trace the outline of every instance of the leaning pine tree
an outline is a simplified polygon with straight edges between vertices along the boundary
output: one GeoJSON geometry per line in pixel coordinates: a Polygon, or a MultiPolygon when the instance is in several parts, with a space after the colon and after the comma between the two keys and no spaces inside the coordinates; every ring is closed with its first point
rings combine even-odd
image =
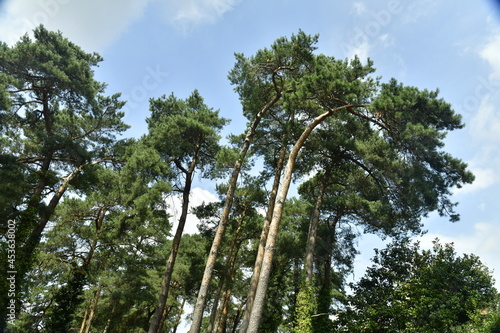
{"type": "MultiPolygon", "coordinates": [[[[303,111],[309,109],[310,120],[290,152],[283,176],[280,192],[277,198],[267,239],[261,272],[247,332],[257,332],[261,321],[283,206],[285,202],[299,152],[308,138],[315,129],[321,130],[328,119],[339,119],[346,122],[358,122],[377,133],[370,143],[365,143],[370,150],[373,163],[385,163],[389,166],[386,173],[380,175],[374,180],[381,189],[375,197],[371,192],[361,198],[367,215],[379,214],[366,225],[366,231],[397,235],[412,231],[419,231],[421,227],[420,218],[435,210],[444,215],[448,215],[453,222],[459,219],[453,208],[455,204],[450,199],[450,188],[473,181],[473,175],[467,171],[464,163],[441,150],[446,131],[462,128],[461,117],[453,112],[449,104],[438,98],[437,92],[422,91],[413,87],[406,87],[394,80],[382,85],[368,75],[374,71],[371,62],[363,66],[358,59],[343,61],[322,55],[317,55],[312,63],[313,70],[295,83],[293,91],[285,101],[285,107],[303,111]],[[378,150],[381,154],[378,160],[374,158],[378,150]]],[[[369,168],[364,168],[366,177],[371,177],[369,168]]],[[[361,169],[363,165],[359,156],[358,165],[361,169]]]]}
{"type": "Polygon", "coordinates": [[[267,117],[274,107],[280,102],[284,95],[291,93],[294,82],[303,76],[309,65],[318,37],[312,37],[300,32],[290,38],[280,38],[268,49],[259,50],[254,57],[247,58],[240,54],[236,54],[237,62],[229,77],[240,97],[243,107],[244,116],[251,119],[230,179],[224,205],[218,226],[207,261],[197,300],[195,305],[190,333],[200,333],[204,309],[209,291],[209,286],[212,279],[215,263],[217,259],[227,225],[239,176],[256,131],[263,117],[267,117]]]}

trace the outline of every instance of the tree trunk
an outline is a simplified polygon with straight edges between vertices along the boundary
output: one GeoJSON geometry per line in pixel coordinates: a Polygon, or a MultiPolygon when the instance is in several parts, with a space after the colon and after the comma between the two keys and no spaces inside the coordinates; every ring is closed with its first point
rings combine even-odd
{"type": "Polygon", "coordinates": [[[238,324],[241,317],[241,315],[243,311],[243,307],[245,303],[243,302],[242,301],[240,305],[238,308],[234,317],[233,324],[233,326],[231,330],[231,333],[236,333],[237,331],[238,324]]]}
{"type": "Polygon", "coordinates": [[[87,307],[86,305],[85,311],[81,324],[80,328],[79,333],[84,333],[84,331],[86,323],[89,310],[90,305],[89,303],[87,307]]]}
{"type": "Polygon", "coordinates": [[[111,324],[113,320],[114,315],[116,311],[116,306],[117,305],[113,306],[112,310],[109,316],[103,331],[103,333],[107,333],[109,331],[111,324]]]}
{"type": "Polygon", "coordinates": [[[179,309],[176,320],[174,326],[172,330],[172,333],[176,333],[179,325],[181,321],[183,312],[183,308],[185,304],[186,298],[183,298],[182,302],[179,309]]]}
{"type": "Polygon", "coordinates": [[[96,293],[94,298],[93,305],[88,317],[86,324],[85,333],[89,333],[91,328],[92,323],[98,304],[98,300],[99,300],[102,289],[102,285],[100,283],[97,291],[96,289],[96,293]]]}
{"type": "Polygon", "coordinates": [[[218,308],[219,302],[224,285],[225,281],[225,275],[223,274],[220,279],[217,287],[217,291],[215,297],[214,295],[214,299],[210,316],[209,325],[207,329],[207,333],[212,333],[214,332],[214,328],[217,315],[218,308]]]}
{"type": "Polygon", "coordinates": [[[244,314],[242,324],[240,329],[240,333],[245,333],[247,330],[250,316],[257,288],[260,273],[265,250],[265,246],[268,234],[270,222],[271,222],[273,212],[279,187],[286,154],[286,142],[283,142],[277,164],[272,189],[269,198],[267,211],[259,243],[258,251],[251,281],[244,314]]]}
{"type": "Polygon", "coordinates": [[[164,312],[170,288],[171,279],[177,255],[179,250],[180,244],[188,213],[189,199],[192,183],[192,177],[198,161],[198,156],[199,148],[195,153],[195,155],[190,165],[189,171],[185,169],[181,166],[179,161],[175,161],[175,162],[179,169],[183,171],[185,175],[185,185],[182,194],[182,210],[177,229],[172,242],[171,252],[167,261],[166,267],[161,286],[161,290],[156,309],[150,324],[148,333],[159,333],[162,316],[164,312]]]}
{"type": "Polygon", "coordinates": [[[171,306],[165,306],[165,308],[162,314],[162,317],[160,321],[158,332],[162,332],[161,331],[164,326],[165,319],[167,318],[173,308],[173,305],[169,305],[171,306]]]}
{"type": "Polygon", "coordinates": [[[306,283],[312,283],[313,279],[314,258],[314,254],[317,237],[317,232],[319,224],[322,204],[329,172],[330,171],[326,170],[322,182],[320,183],[319,190],[311,217],[310,222],[306,247],[305,266],[306,277],[305,278],[306,283]]]}
{"type": "Polygon", "coordinates": [[[18,274],[22,277],[29,269],[34,251],[39,244],[41,238],[44,230],[47,224],[68,187],[77,175],[78,175],[88,166],[97,164],[104,161],[100,159],[87,163],[81,165],[75,169],[67,176],[62,178],[62,182],[54,193],[47,206],[43,211],[37,223],[35,224],[33,229],[27,238],[23,247],[19,250],[20,254],[19,257],[25,259],[19,261],[20,268],[18,268],[18,274]]]}
{"type": "Polygon", "coordinates": [[[317,126],[332,114],[334,110],[329,110],[316,118],[307,126],[291,150],[285,169],[281,188],[275,205],[267,239],[262,266],[255,297],[254,303],[249,320],[249,325],[246,333],[257,333],[262,319],[262,314],[264,307],[267,290],[269,284],[271,268],[280,224],[284,205],[291,182],[297,156],[301,148],[313,129],[317,126]]]}
{"type": "Polygon", "coordinates": [[[222,301],[219,308],[215,322],[213,333],[225,332],[226,323],[228,315],[228,309],[232,292],[232,288],[234,281],[236,273],[236,263],[239,250],[241,244],[238,240],[238,237],[242,229],[244,220],[246,217],[248,206],[246,206],[239,220],[238,227],[233,236],[230,247],[228,256],[226,261],[227,273],[227,277],[225,280],[225,286],[222,298],[222,301]]]}
{"type": "Polygon", "coordinates": [[[247,132],[243,145],[240,151],[239,158],[236,162],[233,170],[226,196],[225,202],[217,229],[209,254],[204,272],[196,303],[194,308],[192,325],[188,333],[199,333],[203,317],[203,313],[209,289],[209,285],[212,278],[215,263],[217,259],[219,249],[222,243],[229,216],[231,210],[238,179],[242,166],[244,160],[250,146],[257,127],[265,113],[281,98],[281,93],[278,91],[275,97],[262,108],[256,116],[247,132]]]}

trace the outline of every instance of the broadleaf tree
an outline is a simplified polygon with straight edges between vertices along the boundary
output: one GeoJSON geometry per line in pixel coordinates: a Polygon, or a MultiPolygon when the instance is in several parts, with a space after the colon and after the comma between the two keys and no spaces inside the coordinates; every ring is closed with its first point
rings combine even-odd
{"type": "Polygon", "coordinates": [[[353,294],[349,296],[346,308],[338,313],[337,327],[340,332],[452,332],[473,321],[475,315],[491,307],[498,296],[491,273],[478,257],[472,254],[457,255],[452,244],[442,244],[436,239],[432,250],[421,250],[419,243],[406,240],[391,243],[384,250],[377,250],[375,256],[372,260],[374,264],[357,283],[352,284],[353,294]]]}

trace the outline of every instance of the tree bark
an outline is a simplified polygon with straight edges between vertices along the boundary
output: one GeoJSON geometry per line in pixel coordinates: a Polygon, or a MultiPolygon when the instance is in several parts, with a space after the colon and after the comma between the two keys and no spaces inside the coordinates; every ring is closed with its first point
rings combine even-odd
{"type": "Polygon", "coordinates": [[[148,333],[159,333],[160,331],[162,316],[164,312],[170,288],[171,279],[177,255],[179,250],[180,244],[188,213],[189,202],[189,198],[191,191],[192,181],[192,177],[198,161],[199,146],[198,147],[191,162],[188,171],[181,166],[179,161],[174,161],[178,167],[185,175],[185,183],[182,195],[182,209],[181,214],[176,232],[172,241],[172,245],[170,254],[166,264],[166,267],[161,286],[161,290],[156,309],[150,324],[148,333]]]}
{"type": "Polygon", "coordinates": [[[90,304],[87,307],[86,305],[85,311],[81,324],[80,328],[79,333],[84,333],[85,325],[86,323],[89,310],[90,304]]]}
{"type": "Polygon", "coordinates": [[[317,238],[317,232],[319,224],[322,204],[327,182],[328,174],[328,170],[326,170],[324,174],[323,181],[320,183],[319,190],[311,217],[310,222],[306,247],[305,266],[305,270],[306,274],[305,279],[306,283],[312,283],[313,279],[314,258],[314,254],[317,238]]]}
{"type": "Polygon", "coordinates": [[[217,229],[209,254],[204,272],[196,303],[194,308],[192,325],[188,333],[199,333],[203,317],[203,313],[209,289],[209,285],[212,278],[214,268],[220,246],[221,246],[225,231],[227,225],[240,172],[245,158],[250,146],[257,127],[265,114],[281,97],[281,92],[277,91],[277,95],[259,111],[247,132],[243,145],[240,151],[239,158],[236,162],[233,170],[226,196],[225,202],[217,229]]]}
{"type": "Polygon", "coordinates": [[[98,305],[98,300],[99,300],[102,289],[102,284],[99,284],[98,290],[96,290],[96,293],[94,299],[93,305],[88,317],[86,324],[85,333],[89,333],[90,331],[93,319],[94,316],[98,305]]]}
{"type": "Polygon", "coordinates": [[[266,215],[260,238],[257,256],[252,276],[244,314],[240,331],[240,333],[245,333],[247,330],[250,316],[256,292],[263,259],[264,255],[266,242],[274,208],[282,174],[286,152],[286,142],[283,142],[277,164],[275,172],[273,184],[269,198],[268,206],[266,215]]]}
{"type": "Polygon", "coordinates": [[[214,299],[210,316],[209,324],[207,329],[207,333],[213,333],[218,309],[219,301],[221,296],[225,281],[225,275],[222,275],[220,279],[217,287],[217,291],[214,297],[214,299]]]}
{"type": "Polygon", "coordinates": [[[38,221],[29,235],[24,245],[20,250],[21,254],[20,257],[27,259],[24,264],[28,266],[20,268],[21,275],[25,273],[29,266],[29,263],[35,250],[39,243],[43,232],[47,224],[64,194],[71,182],[85,167],[103,162],[101,160],[97,160],[89,163],[82,164],[77,168],[73,170],[70,174],[62,179],[63,180],[53,195],[47,206],[42,213],[38,221]]]}
{"type": "Polygon", "coordinates": [[[227,276],[225,280],[225,286],[224,291],[222,297],[222,301],[220,305],[219,310],[216,317],[213,333],[225,332],[226,328],[226,323],[228,315],[228,309],[232,292],[232,287],[235,279],[236,273],[236,264],[237,258],[241,244],[238,240],[238,237],[242,229],[244,220],[245,220],[247,214],[248,206],[245,206],[244,210],[241,217],[240,217],[237,229],[234,233],[233,238],[231,242],[228,256],[226,262],[227,272],[227,276]]]}
{"type": "Polygon", "coordinates": [[[291,182],[297,156],[304,143],[314,129],[316,127],[332,114],[334,110],[341,109],[337,108],[328,111],[315,118],[305,129],[293,147],[288,158],[283,177],[282,185],[275,205],[267,239],[262,266],[255,297],[254,303],[249,320],[249,325],[246,333],[257,333],[262,319],[262,314],[264,307],[267,290],[269,284],[271,268],[280,224],[284,205],[291,182]]]}

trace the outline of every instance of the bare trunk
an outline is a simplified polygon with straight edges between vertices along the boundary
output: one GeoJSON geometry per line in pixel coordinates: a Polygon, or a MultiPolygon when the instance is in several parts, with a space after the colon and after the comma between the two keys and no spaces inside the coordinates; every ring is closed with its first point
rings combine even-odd
{"type": "Polygon", "coordinates": [[[209,290],[209,285],[212,278],[214,267],[223,238],[231,209],[239,175],[245,158],[252,141],[255,131],[264,115],[281,97],[281,93],[278,92],[276,96],[260,110],[247,132],[242,148],[241,147],[239,158],[235,164],[226,195],[225,203],[222,211],[221,216],[213,242],[209,254],[204,272],[196,303],[194,308],[192,325],[188,333],[199,333],[203,317],[204,309],[209,290]]]}
{"type": "Polygon", "coordinates": [[[82,320],[80,328],[79,333],[84,333],[85,325],[86,323],[89,310],[89,308],[90,304],[87,306],[86,307],[85,312],[82,320]]]}
{"type": "Polygon", "coordinates": [[[166,264],[165,272],[162,280],[161,289],[155,312],[151,321],[148,333],[159,333],[163,314],[165,310],[166,303],[170,289],[171,279],[177,255],[179,250],[180,244],[188,213],[189,197],[191,190],[193,173],[198,161],[197,158],[199,150],[197,150],[194,158],[190,165],[189,170],[183,169],[179,161],[175,161],[180,170],[184,172],[186,178],[185,181],[185,185],[182,194],[183,199],[182,204],[182,209],[181,214],[176,232],[172,241],[172,245],[170,254],[166,264]]]}
{"type": "Polygon", "coordinates": [[[107,333],[109,331],[113,317],[116,311],[116,307],[114,305],[111,312],[111,314],[109,316],[108,321],[107,319],[106,325],[103,331],[103,333],[107,333]]]}
{"type": "Polygon", "coordinates": [[[207,329],[207,333],[213,333],[214,331],[214,327],[217,315],[218,308],[219,302],[222,292],[224,285],[224,275],[222,275],[219,281],[216,294],[214,297],[214,299],[210,315],[209,325],[207,329]]]}
{"type": "Polygon", "coordinates": [[[241,318],[241,313],[242,315],[244,303],[242,302],[238,308],[234,318],[233,325],[232,330],[231,328],[231,333],[236,333],[240,318],[241,318]]]}
{"type": "MultiPolygon", "coordinates": [[[[28,258],[28,260],[22,262],[28,265],[33,254],[40,241],[43,232],[47,224],[64,194],[73,179],[83,171],[85,167],[99,163],[103,160],[97,160],[81,165],[75,169],[67,176],[62,178],[62,182],[57,189],[41,215],[38,222],[37,222],[20,251],[23,258],[28,258]]],[[[24,267],[20,270],[22,275],[28,267],[24,267]]]]}
{"type": "Polygon", "coordinates": [[[244,314],[242,324],[240,329],[240,333],[245,333],[247,330],[250,316],[253,305],[258,283],[260,273],[265,250],[265,246],[275,204],[278,191],[286,153],[286,144],[284,141],[280,151],[280,155],[277,164],[272,189],[270,194],[266,216],[260,238],[258,251],[251,281],[244,314]]]}
{"type": "Polygon", "coordinates": [[[329,173],[327,169],[324,176],[323,180],[320,185],[314,208],[311,216],[306,247],[305,266],[306,275],[305,279],[306,283],[312,283],[313,279],[314,258],[314,254],[317,238],[317,232],[319,224],[322,204],[326,186],[327,174],[329,173]]]}
{"type": "Polygon", "coordinates": [[[257,333],[262,318],[262,314],[264,307],[267,290],[269,284],[271,268],[280,224],[284,205],[291,182],[297,156],[301,148],[313,129],[331,115],[333,110],[329,110],[316,118],[307,126],[291,150],[285,169],[281,188],[275,205],[267,239],[262,266],[254,302],[249,320],[249,325],[246,333],[257,333]]]}
{"type": "Polygon", "coordinates": [[[238,241],[238,237],[242,229],[244,220],[246,217],[248,207],[245,207],[244,211],[240,217],[238,227],[233,236],[230,247],[228,257],[226,262],[227,272],[227,277],[225,280],[225,286],[222,298],[222,301],[219,308],[215,322],[213,333],[225,332],[226,323],[228,315],[228,309],[232,292],[232,288],[236,273],[236,262],[239,250],[240,245],[241,245],[238,241]]]}
{"type": "Polygon", "coordinates": [[[167,318],[171,311],[173,307],[173,305],[169,305],[171,306],[165,306],[165,308],[162,314],[162,317],[160,321],[158,332],[162,332],[161,331],[164,326],[165,319],[167,318]]]}
{"type": "Polygon", "coordinates": [[[184,297],[181,304],[181,305],[179,309],[175,323],[173,328],[172,333],[176,333],[177,331],[177,329],[180,323],[182,318],[183,310],[185,303],[186,299],[184,297]]]}
{"type": "Polygon", "coordinates": [[[52,216],[54,211],[63,195],[68,187],[71,181],[83,170],[83,165],[76,169],[69,175],[63,178],[63,181],[59,187],[55,192],[48,204],[41,215],[39,220],[34,227],[27,239],[25,244],[22,248],[22,258],[31,258],[35,250],[39,243],[44,229],[49,220],[52,216]]]}
{"type": "MultiPolygon", "coordinates": [[[[54,154],[54,150],[50,149],[45,155],[40,168],[37,173],[38,177],[37,183],[25,209],[21,222],[22,225],[19,230],[32,230],[30,233],[25,235],[27,239],[22,239],[25,243],[22,249],[22,256],[25,260],[21,261],[23,266],[18,268],[21,278],[28,271],[31,264],[32,256],[34,250],[38,244],[41,236],[41,233],[46,224],[42,221],[48,213],[40,212],[40,207],[42,198],[42,194],[47,185],[47,177],[54,154]],[[38,222],[35,217],[37,212],[42,214],[38,222]],[[41,231],[39,231],[41,223],[43,225],[41,231]]],[[[43,92],[41,101],[43,118],[44,118],[45,130],[49,138],[52,138],[54,135],[52,127],[52,117],[50,113],[48,92],[43,92]]]]}
{"type": "Polygon", "coordinates": [[[102,285],[100,284],[94,298],[93,305],[87,320],[85,331],[85,333],[89,333],[91,328],[92,323],[98,304],[98,300],[99,300],[102,289],[102,285]]]}

